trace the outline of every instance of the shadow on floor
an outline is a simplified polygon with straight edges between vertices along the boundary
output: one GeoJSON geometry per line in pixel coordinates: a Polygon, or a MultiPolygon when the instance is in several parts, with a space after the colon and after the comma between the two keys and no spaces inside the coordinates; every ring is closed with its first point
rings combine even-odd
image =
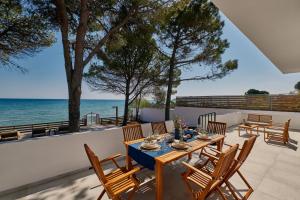
{"type": "MultiPolygon", "coordinates": [[[[290,141],[286,144],[281,143],[283,142],[272,141],[268,141],[267,143],[266,141],[266,144],[280,147],[285,148],[291,149],[292,150],[297,151],[298,147],[290,141]]],[[[293,142],[297,144],[299,142],[295,141],[293,142]]]]}

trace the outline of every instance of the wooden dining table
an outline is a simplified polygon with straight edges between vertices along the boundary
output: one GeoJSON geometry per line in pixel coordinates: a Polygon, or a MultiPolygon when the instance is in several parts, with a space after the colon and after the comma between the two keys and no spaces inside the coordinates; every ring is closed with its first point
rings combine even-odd
{"type": "MultiPolygon", "coordinates": [[[[197,139],[190,142],[188,142],[189,147],[188,149],[184,151],[180,150],[175,150],[175,149],[169,152],[157,157],[155,157],[155,166],[156,196],[156,200],[162,200],[163,198],[163,186],[164,182],[163,175],[163,169],[165,165],[171,162],[179,159],[185,156],[189,156],[190,157],[192,153],[201,149],[211,144],[216,143],[218,151],[219,150],[221,150],[224,139],[224,135],[213,135],[215,136],[208,140],[203,140],[197,139]]],[[[132,160],[133,160],[128,154],[128,149],[129,145],[141,142],[145,139],[138,139],[140,140],[129,141],[124,143],[126,147],[127,154],[126,158],[126,162],[128,169],[132,169],[132,160]]]]}

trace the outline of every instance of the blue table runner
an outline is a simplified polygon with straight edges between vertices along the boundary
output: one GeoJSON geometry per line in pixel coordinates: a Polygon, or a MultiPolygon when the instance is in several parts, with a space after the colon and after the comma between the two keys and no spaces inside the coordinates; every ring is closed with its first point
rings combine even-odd
{"type": "MultiPolygon", "coordinates": [[[[174,148],[170,147],[168,143],[158,143],[160,144],[162,148],[158,150],[154,151],[141,150],[140,147],[140,146],[142,142],[138,142],[140,143],[135,143],[128,146],[128,155],[139,164],[151,170],[154,170],[155,168],[155,157],[161,156],[174,150],[174,148]]],[[[187,142],[190,142],[196,139],[192,138],[190,139],[188,139],[187,142]]]]}

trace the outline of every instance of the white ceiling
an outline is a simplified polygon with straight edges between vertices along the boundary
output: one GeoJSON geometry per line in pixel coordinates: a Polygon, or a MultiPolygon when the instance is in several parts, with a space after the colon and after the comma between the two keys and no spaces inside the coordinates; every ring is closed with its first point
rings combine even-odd
{"type": "Polygon", "coordinates": [[[284,73],[291,73],[300,72],[300,0],[212,0],[217,7],[253,42],[278,69],[284,73]]]}

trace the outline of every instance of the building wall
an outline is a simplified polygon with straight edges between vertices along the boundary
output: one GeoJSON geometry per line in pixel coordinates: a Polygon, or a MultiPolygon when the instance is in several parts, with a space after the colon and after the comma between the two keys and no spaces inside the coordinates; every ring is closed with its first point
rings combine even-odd
{"type": "MultiPolygon", "coordinates": [[[[140,118],[142,121],[149,122],[156,122],[165,121],[165,114],[164,109],[154,108],[142,108],[140,112],[140,118]]],[[[170,112],[170,119],[174,119],[175,114],[174,109],[171,109],[170,112]]]]}
{"type": "MultiPolygon", "coordinates": [[[[119,153],[125,155],[125,148],[123,142],[122,128],[113,128],[113,129],[101,131],[94,131],[64,135],[51,136],[4,143],[0,144],[0,192],[57,176],[74,171],[89,167],[90,165],[84,150],[83,144],[88,144],[93,149],[100,159],[119,153]]],[[[151,125],[149,124],[143,124],[142,128],[145,137],[152,132],[151,125]]],[[[166,124],[169,132],[173,129],[173,122],[169,120],[166,124]]]]}
{"type": "MultiPolygon", "coordinates": [[[[250,113],[263,114],[272,115],[274,123],[283,123],[290,119],[291,119],[291,123],[290,128],[295,129],[300,129],[300,112],[289,112],[269,111],[247,110],[228,109],[208,108],[186,107],[177,107],[171,111],[172,114],[170,119],[174,119],[174,116],[179,116],[190,126],[196,126],[199,115],[208,113],[212,112],[216,112],[217,116],[217,121],[227,122],[228,127],[241,123],[243,119],[247,119],[247,114],[250,113]]],[[[164,111],[159,109],[152,108],[148,108],[141,111],[141,118],[145,121],[163,121],[164,117],[164,111]]]]}
{"type": "Polygon", "coordinates": [[[204,108],[186,107],[176,107],[175,110],[175,114],[176,116],[180,116],[189,126],[197,126],[198,120],[199,115],[214,112],[216,112],[217,116],[217,121],[220,121],[225,122],[230,126],[237,124],[240,122],[241,112],[240,112],[236,110],[218,109],[208,108],[204,108]]]}

